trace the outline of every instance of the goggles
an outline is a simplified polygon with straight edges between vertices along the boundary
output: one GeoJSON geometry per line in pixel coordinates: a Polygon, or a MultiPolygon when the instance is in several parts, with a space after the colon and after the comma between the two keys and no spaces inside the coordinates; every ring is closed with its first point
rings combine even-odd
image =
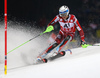
{"type": "Polygon", "coordinates": [[[59,12],[59,15],[62,17],[69,15],[67,14],[68,10],[67,10],[63,12],[59,12]]]}

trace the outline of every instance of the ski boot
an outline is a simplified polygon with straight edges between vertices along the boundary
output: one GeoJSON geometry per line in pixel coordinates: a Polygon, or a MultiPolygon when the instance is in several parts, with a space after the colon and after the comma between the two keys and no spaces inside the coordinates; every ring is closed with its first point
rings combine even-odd
{"type": "Polygon", "coordinates": [[[62,51],[56,54],[56,55],[49,58],[51,60],[53,60],[61,57],[65,55],[65,51],[62,51]]]}
{"type": "Polygon", "coordinates": [[[41,60],[45,63],[47,63],[48,60],[45,58],[41,60]]]}
{"type": "Polygon", "coordinates": [[[63,51],[59,52],[60,55],[64,56],[65,55],[65,51],[63,51]]]}
{"type": "Polygon", "coordinates": [[[37,62],[42,63],[47,63],[48,60],[45,58],[42,59],[42,58],[38,56],[37,58],[37,62]]]}

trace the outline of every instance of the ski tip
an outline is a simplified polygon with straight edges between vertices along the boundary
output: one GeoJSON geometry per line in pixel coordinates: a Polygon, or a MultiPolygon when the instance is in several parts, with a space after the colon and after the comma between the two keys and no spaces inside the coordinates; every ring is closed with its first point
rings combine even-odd
{"type": "Polygon", "coordinates": [[[65,52],[69,51],[71,55],[72,53],[73,52],[69,49],[68,49],[66,50],[65,51],[65,52]]]}

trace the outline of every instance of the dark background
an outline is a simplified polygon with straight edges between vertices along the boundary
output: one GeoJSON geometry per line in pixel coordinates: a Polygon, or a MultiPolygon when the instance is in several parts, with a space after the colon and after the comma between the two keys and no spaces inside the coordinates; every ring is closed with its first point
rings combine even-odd
{"type": "Polygon", "coordinates": [[[69,6],[72,10],[72,12],[74,8],[75,9],[80,6],[82,5],[80,4],[82,4],[80,0],[9,0],[8,3],[8,14],[12,16],[14,16],[20,19],[30,20],[34,20],[35,21],[43,17],[44,16],[48,19],[53,18],[57,13],[58,15],[59,10],[58,12],[60,6],[65,5],[69,6]]]}
{"type": "MultiPolygon", "coordinates": [[[[72,13],[74,8],[75,9],[80,6],[82,5],[82,1],[80,0],[8,0],[8,16],[10,20],[12,17],[16,17],[16,19],[29,21],[29,20],[33,21],[37,21],[38,20],[44,16],[48,19],[52,19],[57,13],[58,15],[59,10],[58,12],[60,6],[65,5],[66,5],[71,9],[72,13]]],[[[3,12],[3,8],[4,4],[3,0],[2,0],[0,4],[0,11],[1,9],[0,16],[3,12]]]]}
{"type": "MultiPolygon", "coordinates": [[[[38,22],[40,19],[44,18],[48,20],[52,20],[59,12],[59,7],[63,5],[67,5],[69,7],[70,11],[70,13],[75,15],[79,20],[79,21],[83,23],[84,22],[88,23],[86,22],[87,18],[88,17],[89,17],[88,19],[89,19],[88,21],[88,22],[93,21],[95,20],[92,20],[96,18],[98,18],[100,21],[100,0],[8,0],[8,18],[9,20],[15,18],[21,21],[25,20],[28,21],[34,21],[38,22]],[[92,17],[93,15],[93,18],[91,21],[89,18],[91,18],[92,17]]],[[[5,1],[1,0],[0,5],[0,15],[3,15],[4,13],[4,2],[5,1]]]]}
{"type": "MultiPolygon", "coordinates": [[[[92,39],[89,40],[98,41],[97,39],[100,39],[100,23],[99,25],[100,21],[100,0],[8,0],[8,21],[10,20],[15,21],[13,20],[18,21],[19,21],[27,23],[31,25],[32,27],[33,25],[41,28],[46,27],[49,22],[59,13],[59,7],[63,5],[67,5],[69,7],[70,11],[70,13],[75,15],[79,21],[87,37],[90,36],[91,36],[92,39]]],[[[4,17],[4,1],[2,0],[0,2],[0,14],[1,20],[0,18],[1,22],[4,17]]]]}

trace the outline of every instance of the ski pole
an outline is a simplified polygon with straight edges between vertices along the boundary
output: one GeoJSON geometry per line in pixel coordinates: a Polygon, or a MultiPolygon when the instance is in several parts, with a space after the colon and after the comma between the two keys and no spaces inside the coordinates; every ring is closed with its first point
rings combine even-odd
{"type": "Polygon", "coordinates": [[[84,47],[82,48],[87,48],[89,46],[100,46],[100,45],[95,45],[85,44],[80,46],[84,47]]]}
{"type": "Polygon", "coordinates": [[[36,38],[40,36],[45,33],[50,32],[55,28],[51,25],[48,27],[47,28],[44,32],[43,32],[36,36],[32,38],[20,45],[8,52],[6,53],[8,54],[13,51],[27,43],[36,38]]]}
{"type": "Polygon", "coordinates": [[[100,46],[100,45],[91,45],[94,46],[100,46]]]}

